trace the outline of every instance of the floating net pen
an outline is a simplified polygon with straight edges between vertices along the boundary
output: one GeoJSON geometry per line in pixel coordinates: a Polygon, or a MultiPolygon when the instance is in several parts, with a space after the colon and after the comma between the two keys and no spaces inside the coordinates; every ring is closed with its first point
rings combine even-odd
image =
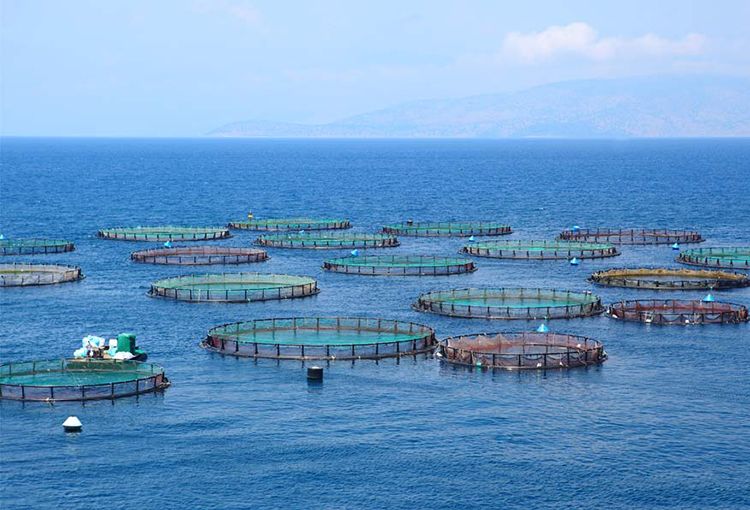
{"type": "Polygon", "coordinates": [[[615,319],[640,322],[651,324],[680,325],[705,324],[725,324],[746,322],[748,318],[748,308],[738,304],[713,301],[708,302],[696,300],[632,300],[612,304],[607,308],[606,315],[615,319]]]}
{"type": "Polygon", "coordinates": [[[233,247],[202,246],[198,247],[184,247],[162,248],[138,251],[131,253],[131,259],[135,262],[168,265],[198,265],[239,264],[261,262],[269,259],[267,252],[259,249],[246,247],[233,247]]]}
{"type": "Polygon", "coordinates": [[[476,256],[503,259],[546,260],[563,260],[575,258],[582,259],[613,257],[621,254],[613,245],[604,243],[571,242],[561,241],[542,241],[494,240],[466,244],[460,252],[476,256]]]}
{"type": "Polygon", "coordinates": [[[376,318],[348,317],[306,317],[301,318],[263,319],[228,324],[211,329],[201,346],[212,351],[230,355],[247,357],[300,360],[328,360],[375,359],[413,355],[433,350],[437,344],[434,331],[429,327],[414,323],[376,318]]]}
{"type": "Polygon", "coordinates": [[[162,390],[168,386],[169,382],[162,367],[153,364],[128,360],[68,359],[45,360],[0,364],[0,399],[53,402],[70,401],[83,401],[122,398],[162,390]]]}
{"type": "Polygon", "coordinates": [[[394,256],[364,256],[337,258],[324,261],[323,268],[332,272],[350,274],[385,276],[436,276],[469,273],[477,270],[476,265],[470,259],[451,257],[408,255],[396,255],[394,256]]]}
{"type": "Polygon", "coordinates": [[[348,220],[336,219],[295,218],[275,218],[271,219],[254,219],[229,223],[229,228],[260,231],[289,231],[312,230],[323,230],[346,229],[351,228],[351,224],[348,220]]]}
{"type": "Polygon", "coordinates": [[[512,233],[511,227],[500,223],[490,222],[407,222],[399,224],[392,224],[384,226],[382,232],[395,235],[435,237],[452,236],[482,236],[505,235],[512,233]]]}
{"type": "Polygon", "coordinates": [[[502,319],[508,320],[515,319],[523,320],[569,318],[597,315],[604,310],[599,297],[590,293],[579,293],[561,290],[514,288],[468,288],[428,292],[419,296],[413,306],[414,310],[451,316],[469,318],[502,319]]]}
{"type": "Polygon", "coordinates": [[[76,281],[82,279],[84,276],[80,267],[75,266],[52,264],[3,263],[0,266],[0,287],[32,286],[47,285],[76,281]]]}
{"type": "Polygon", "coordinates": [[[750,247],[719,247],[717,248],[710,248],[690,249],[681,251],[675,261],[685,264],[709,267],[746,270],[750,270],[750,247]]]}
{"type": "Polygon", "coordinates": [[[260,246],[279,248],[332,249],[385,248],[399,246],[399,241],[395,236],[383,234],[351,233],[291,233],[289,234],[271,234],[259,236],[253,244],[260,246]]]}
{"type": "Polygon", "coordinates": [[[156,242],[165,241],[202,241],[222,239],[232,237],[232,235],[226,227],[187,227],[165,226],[157,226],[155,227],[143,227],[121,228],[102,229],[97,233],[97,237],[105,239],[115,240],[156,242]]]}
{"type": "Polygon", "coordinates": [[[662,290],[688,290],[711,289],[724,289],[750,286],[750,277],[744,274],[713,270],[670,269],[665,268],[639,268],[635,269],[612,269],[594,273],[588,278],[589,282],[607,286],[662,290]]]}
{"type": "Polygon", "coordinates": [[[0,239],[0,255],[17,255],[40,254],[48,254],[68,252],[76,250],[73,243],[68,241],[62,240],[28,238],[26,239],[0,239]]]}
{"type": "Polygon", "coordinates": [[[704,240],[699,232],[683,230],[656,229],[576,229],[564,231],[558,236],[558,240],[597,242],[620,244],[644,244],[700,243],[704,240]]]}
{"type": "Polygon", "coordinates": [[[254,273],[223,273],[219,274],[195,274],[166,278],[154,281],[148,294],[153,297],[159,297],[192,302],[246,302],[293,298],[310,296],[318,293],[317,280],[308,277],[280,274],[254,273]]]}
{"type": "Polygon", "coordinates": [[[599,364],[606,360],[607,356],[600,342],[583,336],[546,332],[501,332],[450,337],[440,342],[439,356],[447,363],[486,368],[515,369],[564,369],[599,364]]]}

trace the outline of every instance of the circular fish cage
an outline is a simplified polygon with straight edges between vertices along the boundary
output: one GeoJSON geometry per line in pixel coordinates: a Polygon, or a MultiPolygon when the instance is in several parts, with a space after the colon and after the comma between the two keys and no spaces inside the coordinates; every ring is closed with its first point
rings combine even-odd
{"type": "Polygon", "coordinates": [[[26,238],[22,239],[0,239],[0,255],[16,255],[39,254],[47,254],[68,252],[76,250],[72,242],[61,240],[43,239],[31,238],[26,238]]]}
{"type": "Polygon", "coordinates": [[[638,245],[684,243],[699,243],[704,241],[700,233],[686,230],[656,229],[575,229],[563,231],[558,237],[559,240],[574,241],[600,242],[617,244],[638,245]]]}
{"type": "Polygon", "coordinates": [[[75,358],[8,363],[0,366],[0,399],[52,402],[100,400],[127,397],[162,390],[170,385],[162,367],[153,364],[128,360],[81,359],[75,358]]]}
{"type": "Polygon", "coordinates": [[[565,260],[574,258],[583,259],[613,257],[621,254],[612,244],[600,243],[554,241],[493,240],[467,244],[460,252],[476,256],[503,259],[546,260],[565,260]]]}
{"type": "Polygon", "coordinates": [[[259,236],[253,244],[266,247],[283,248],[326,249],[384,248],[400,246],[398,239],[394,236],[382,234],[354,233],[291,233],[289,234],[272,234],[259,236]]]}
{"type": "Polygon", "coordinates": [[[318,293],[317,280],[308,277],[280,274],[254,273],[223,273],[219,274],[193,274],[166,278],[154,281],[148,294],[153,297],[158,297],[191,302],[247,302],[293,298],[310,296],[318,293]]]}
{"type": "Polygon", "coordinates": [[[409,322],[373,318],[351,317],[308,317],[301,318],[263,319],[227,324],[211,329],[201,346],[212,351],[230,355],[249,357],[298,360],[330,360],[375,359],[412,355],[432,351],[437,345],[434,330],[426,326],[409,322]]]}
{"type": "Polygon", "coordinates": [[[399,224],[392,224],[384,226],[381,230],[385,233],[396,235],[432,237],[440,237],[455,236],[459,237],[472,236],[494,236],[511,234],[512,230],[510,226],[499,223],[491,222],[406,222],[399,224]]]}
{"type": "Polygon", "coordinates": [[[384,276],[432,276],[460,274],[474,272],[477,268],[472,260],[463,258],[434,256],[410,255],[397,255],[393,256],[370,256],[337,258],[324,261],[323,268],[332,272],[350,274],[384,276]]]}
{"type": "Polygon", "coordinates": [[[750,286],[750,278],[743,274],[712,270],[673,269],[663,268],[646,268],[626,269],[613,269],[597,272],[591,275],[587,281],[605,286],[663,290],[725,289],[750,286]]]}
{"type": "Polygon", "coordinates": [[[47,285],[76,281],[82,279],[84,276],[80,267],[75,266],[52,264],[12,263],[4,263],[0,265],[0,287],[32,286],[47,285]]]}
{"type": "Polygon", "coordinates": [[[582,336],[547,332],[501,332],[488,334],[464,335],[448,338],[440,342],[439,355],[447,363],[486,368],[496,368],[512,370],[533,369],[564,369],[599,364],[605,361],[607,357],[601,342],[582,336]]]}
{"type": "Polygon", "coordinates": [[[144,227],[140,227],[102,229],[97,233],[97,237],[112,240],[157,242],[162,241],[203,241],[229,238],[233,236],[226,227],[188,227],[166,226],[144,227]]]}
{"type": "Polygon", "coordinates": [[[131,260],[140,263],[146,263],[166,265],[202,265],[225,264],[239,264],[261,262],[269,259],[267,252],[259,249],[246,247],[231,247],[202,246],[198,247],[184,247],[162,248],[138,251],[131,253],[131,260]]]}
{"type": "Polygon", "coordinates": [[[707,324],[725,324],[746,322],[748,318],[748,308],[738,304],[713,301],[685,300],[632,300],[612,304],[607,308],[606,315],[615,319],[653,324],[678,325],[707,324]]]}
{"type": "Polygon", "coordinates": [[[351,224],[348,220],[336,219],[296,218],[273,218],[271,219],[253,219],[228,223],[230,228],[239,229],[261,231],[289,231],[312,230],[323,230],[346,229],[351,228],[351,224]]]}
{"type": "Polygon", "coordinates": [[[514,320],[571,318],[597,315],[604,310],[599,297],[590,293],[578,293],[569,291],[531,288],[468,288],[428,292],[421,295],[413,305],[414,310],[457,317],[514,320]]]}
{"type": "Polygon", "coordinates": [[[750,270],[750,247],[727,247],[725,248],[707,248],[682,250],[676,259],[680,263],[699,266],[732,269],[750,270]]]}

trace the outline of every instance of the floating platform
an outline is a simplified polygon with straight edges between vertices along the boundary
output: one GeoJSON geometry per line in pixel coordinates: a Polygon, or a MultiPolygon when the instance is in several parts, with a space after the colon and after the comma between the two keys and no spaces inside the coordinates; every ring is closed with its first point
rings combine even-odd
{"type": "Polygon", "coordinates": [[[384,276],[435,276],[468,273],[476,271],[477,267],[472,260],[463,258],[414,255],[396,255],[394,256],[370,256],[337,258],[324,261],[323,268],[332,272],[350,274],[384,276]]]}
{"type": "Polygon", "coordinates": [[[12,263],[0,263],[0,287],[33,286],[56,284],[81,280],[84,276],[80,267],[75,266],[52,264],[12,263]]]}
{"type": "Polygon", "coordinates": [[[291,233],[289,234],[271,234],[259,236],[253,244],[260,246],[279,248],[322,249],[346,249],[395,247],[401,245],[395,236],[383,234],[355,233],[291,233]]]}
{"type": "Polygon", "coordinates": [[[134,361],[82,359],[75,358],[9,363],[0,365],[0,399],[52,402],[112,399],[148,393],[165,389],[169,384],[162,367],[153,364],[134,361]]]}
{"type": "Polygon", "coordinates": [[[599,242],[618,244],[639,245],[685,243],[699,243],[704,241],[700,233],[686,230],[654,229],[575,229],[563,231],[558,237],[559,240],[574,241],[599,242]]]}
{"type": "Polygon", "coordinates": [[[157,242],[164,241],[203,241],[229,238],[233,236],[226,227],[188,227],[166,226],[156,226],[154,227],[142,227],[120,228],[102,229],[97,233],[97,237],[112,240],[157,242]]]}
{"type": "Polygon", "coordinates": [[[458,237],[475,236],[494,236],[511,234],[512,230],[510,226],[499,223],[491,222],[406,222],[399,224],[392,224],[384,226],[382,230],[385,233],[396,235],[432,237],[443,237],[454,236],[458,237]]]}
{"type": "Polygon", "coordinates": [[[706,248],[683,250],[679,254],[675,261],[685,264],[709,267],[731,269],[750,270],[750,247],[716,247],[712,248],[706,248]]]}
{"type": "Polygon", "coordinates": [[[271,300],[304,297],[317,294],[319,290],[315,279],[303,276],[279,274],[255,273],[223,273],[219,274],[193,274],[162,279],[152,282],[149,296],[192,302],[245,302],[271,300]]]}
{"type": "Polygon", "coordinates": [[[460,252],[476,256],[503,259],[544,260],[568,260],[573,258],[582,259],[613,257],[621,254],[612,244],[579,242],[555,241],[492,240],[466,244],[460,252]]]}
{"type": "Polygon", "coordinates": [[[582,336],[545,332],[501,332],[495,333],[457,336],[448,338],[440,342],[439,352],[443,360],[448,363],[485,368],[518,369],[564,369],[599,364],[607,359],[601,342],[582,336]]]}
{"type": "Polygon", "coordinates": [[[168,265],[198,265],[239,264],[261,262],[269,259],[267,251],[249,247],[232,247],[201,246],[197,247],[184,247],[162,248],[138,251],[131,253],[131,260],[140,263],[146,263],[168,265]]]}
{"type": "Polygon", "coordinates": [[[743,305],[713,301],[683,300],[632,300],[612,304],[607,308],[606,315],[615,319],[653,324],[678,325],[707,324],[722,324],[739,323],[748,321],[748,309],[743,305]]]}
{"type": "Polygon", "coordinates": [[[75,250],[74,243],[63,240],[28,238],[18,239],[0,239],[0,255],[17,255],[40,254],[48,254],[70,252],[75,250]]]}
{"type": "Polygon", "coordinates": [[[750,277],[743,274],[712,270],[673,269],[663,268],[639,268],[635,269],[613,269],[597,272],[591,275],[587,281],[605,286],[663,290],[688,290],[711,289],[724,289],[750,286],[750,277]]]}
{"type": "Polygon", "coordinates": [[[514,288],[468,288],[428,292],[419,296],[418,300],[413,305],[414,310],[457,317],[512,320],[516,319],[523,320],[569,318],[597,315],[604,310],[599,297],[590,293],[579,293],[561,290],[514,288]]]}
{"type": "Polygon", "coordinates": [[[228,324],[211,329],[201,346],[212,351],[236,356],[298,360],[331,360],[376,359],[412,355],[432,351],[437,345],[434,330],[426,326],[409,322],[373,318],[351,317],[310,317],[302,318],[262,319],[228,324]]]}
{"type": "Polygon", "coordinates": [[[274,218],[270,219],[253,219],[228,223],[230,228],[259,231],[289,231],[312,230],[322,230],[345,229],[351,228],[351,224],[348,220],[336,219],[295,218],[274,218]]]}

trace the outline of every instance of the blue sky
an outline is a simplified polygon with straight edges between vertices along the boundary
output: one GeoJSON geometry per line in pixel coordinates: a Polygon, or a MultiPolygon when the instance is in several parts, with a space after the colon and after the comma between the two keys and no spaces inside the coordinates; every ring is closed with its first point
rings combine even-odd
{"type": "Polygon", "coordinates": [[[227,122],[251,119],[312,123],[325,122],[411,100],[503,92],[561,80],[668,73],[705,73],[750,76],[750,1],[524,1],[326,1],[304,2],[225,0],[137,1],[84,1],[2,0],[0,63],[0,132],[5,135],[104,136],[197,136],[227,122]]]}

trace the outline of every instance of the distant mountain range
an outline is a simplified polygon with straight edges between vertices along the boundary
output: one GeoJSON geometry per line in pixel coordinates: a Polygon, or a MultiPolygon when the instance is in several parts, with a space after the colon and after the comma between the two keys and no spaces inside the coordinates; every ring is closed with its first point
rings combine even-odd
{"type": "Polygon", "coordinates": [[[683,76],[679,77],[646,77],[606,80],[588,80],[554,83],[511,93],[483,95],[457,99],[438,99],[404,103],[390,108],[357,115],[332,123],[315,125],[256,121],[233,122],[211,131],[208,135],[219,137],[374,137],[401,138],[420,137],[485,138],[562,137],[567,138],[638,137],[750,137],[750,79],[709,76],[683,76]]]}

